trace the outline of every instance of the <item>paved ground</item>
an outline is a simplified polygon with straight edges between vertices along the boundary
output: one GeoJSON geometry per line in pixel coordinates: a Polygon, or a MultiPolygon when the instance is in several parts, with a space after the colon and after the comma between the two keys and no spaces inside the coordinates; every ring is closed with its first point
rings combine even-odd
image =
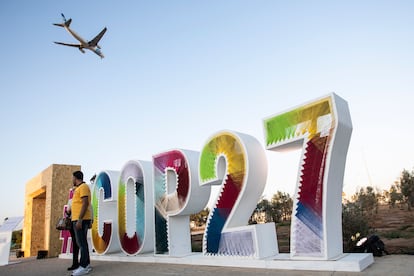
{"type": "MultiPolygon", "coordinates": [[[[253,275],[257,276],[268,275],[337,275],[394,275],[414,275],[414,256],[406,255],[390,255],[376,258],[375,263],[360,273],[346,272],[297,271],[281,270],[236,268],[205,266],[199,266],[145,263],[112,262],[112,261],[92,261],[91,263],[93,270],[89,275],[149,275],[153,276],[162,275],[189,275],[216,276],[220,275],[229,276],[242,276],[253,275]]],[[[43,259],[38,260],[32,257],[14,260],[7,266],[0,266],[0,275],[4,276],[9,275],[29,276],[36,275],[70,275],[66,268],[71,265],[71,260],[55,258],[43,259]]]]}

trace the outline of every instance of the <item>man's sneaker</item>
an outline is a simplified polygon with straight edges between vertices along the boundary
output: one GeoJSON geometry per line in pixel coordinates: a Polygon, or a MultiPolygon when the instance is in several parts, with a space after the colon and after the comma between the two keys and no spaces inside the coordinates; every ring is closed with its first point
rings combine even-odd
{"type": "Polygon", "coordinates": [[[71,275],[75,275],[73,274],[75,273],[83,267],[79,266],[77,266],[79,267],[73,270],[71,275]]]}
{"type": "Polygon", "coordinates": [[[85,268],[89,274],[90,271],[92,271],[92,268],[89,263],[88,266],[85,268]]]}
{"type": "Polygon", "coordinates": [[[85,267],[85,268],[81,266],[79,266],[79,268],[74,271],[73,270],[72,276],[76,276],[85,275],[89,273],[91,269],[91,267],[89,271],[88,267],[85,267]]]}

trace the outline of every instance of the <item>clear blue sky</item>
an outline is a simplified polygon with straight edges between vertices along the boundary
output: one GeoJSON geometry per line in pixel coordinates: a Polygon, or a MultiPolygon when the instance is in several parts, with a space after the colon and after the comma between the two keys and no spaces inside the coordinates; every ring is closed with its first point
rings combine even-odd
{"type": "MultiPolygon", "coordinates": [[[[23,215],[25,183],[52,163],[81,165],[88,179],[94,173],[104,169],[120,170],[125,162],[135,158],[151,160],[152,154],[173,148],[200,150],[207,138],[218,130],[229,129],[251,134],[264,144],[262,118],[334,91],[348,101],[354,126],[346,167],[344,189],[347,194],[353,194],[358,187],[370,185],[388,189],[404,168],[411,170],[414,166],[413,126],[414,48],[414,5],[412,1],[290,1],[0,1],[0,130],[0,184],[3,191],[0,195],[0,223],[6,217],[23,215]],[[76,49],[55,45],[52,41],[77,42],[64,30],[51,24],[61,22],[60,12],[73,19],[71,27],[86,39],[91,39],[105,26],[109,29],[101,42],[105,60],[90,52],[83,54],[76,49]]],[[[296,180],[299,153],[284,154],[269,152],[269,185],[266,191],[272,193],[281,190],[292,194],[296,180]]]]}

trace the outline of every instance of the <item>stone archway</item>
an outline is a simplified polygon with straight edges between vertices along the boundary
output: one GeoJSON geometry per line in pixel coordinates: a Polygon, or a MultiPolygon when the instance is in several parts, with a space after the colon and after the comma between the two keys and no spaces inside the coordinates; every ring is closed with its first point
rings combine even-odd
{"type": "Polygon", "coordinates": [[[55,229],[55,225],[59,217],[62,217],[63,207],[67,202],[68,192],[72,185],[72,173],[82,168],[78,165],[69,165],[53,164],[33,178],[26,184],[25,199],[25,208],[22,247],[25,257],[33,256],[37,255],[39,250],[46,250],[48,253],[48,257],[53,257],[58,256],[61,250],[60,232],[55,229]]]}

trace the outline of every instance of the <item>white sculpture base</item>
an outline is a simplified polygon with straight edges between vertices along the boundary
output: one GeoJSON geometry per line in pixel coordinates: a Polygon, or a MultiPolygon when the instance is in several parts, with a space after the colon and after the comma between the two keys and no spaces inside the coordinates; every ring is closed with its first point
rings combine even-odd
{"type": "MultiPolygon", "coordinates": [[[[129,262],[181,264],[188,265],[201,265],[212,266],[235,267],[270,269],[291,270],[335,271],[360,272],[375,262],[372,253],[346,253],[334,260],[325,261],[305,260],[291,260],[289,254],[279,254],[275,256],[260,260],[247,258],[223,256],[224,257],[214,256],[204,256],[200,253],[196,253],[183,257],[160,256],[160,255],[155,256],[152,254],[144,254],[136,256],[127,256],[121,253],[105,255],[97,255],[92,253],[90,256],[91,260],[102,261],[129,262]]],[[[67,259],[72,259],[72,254],[60,254],[58,258],[67,259]]]]}

